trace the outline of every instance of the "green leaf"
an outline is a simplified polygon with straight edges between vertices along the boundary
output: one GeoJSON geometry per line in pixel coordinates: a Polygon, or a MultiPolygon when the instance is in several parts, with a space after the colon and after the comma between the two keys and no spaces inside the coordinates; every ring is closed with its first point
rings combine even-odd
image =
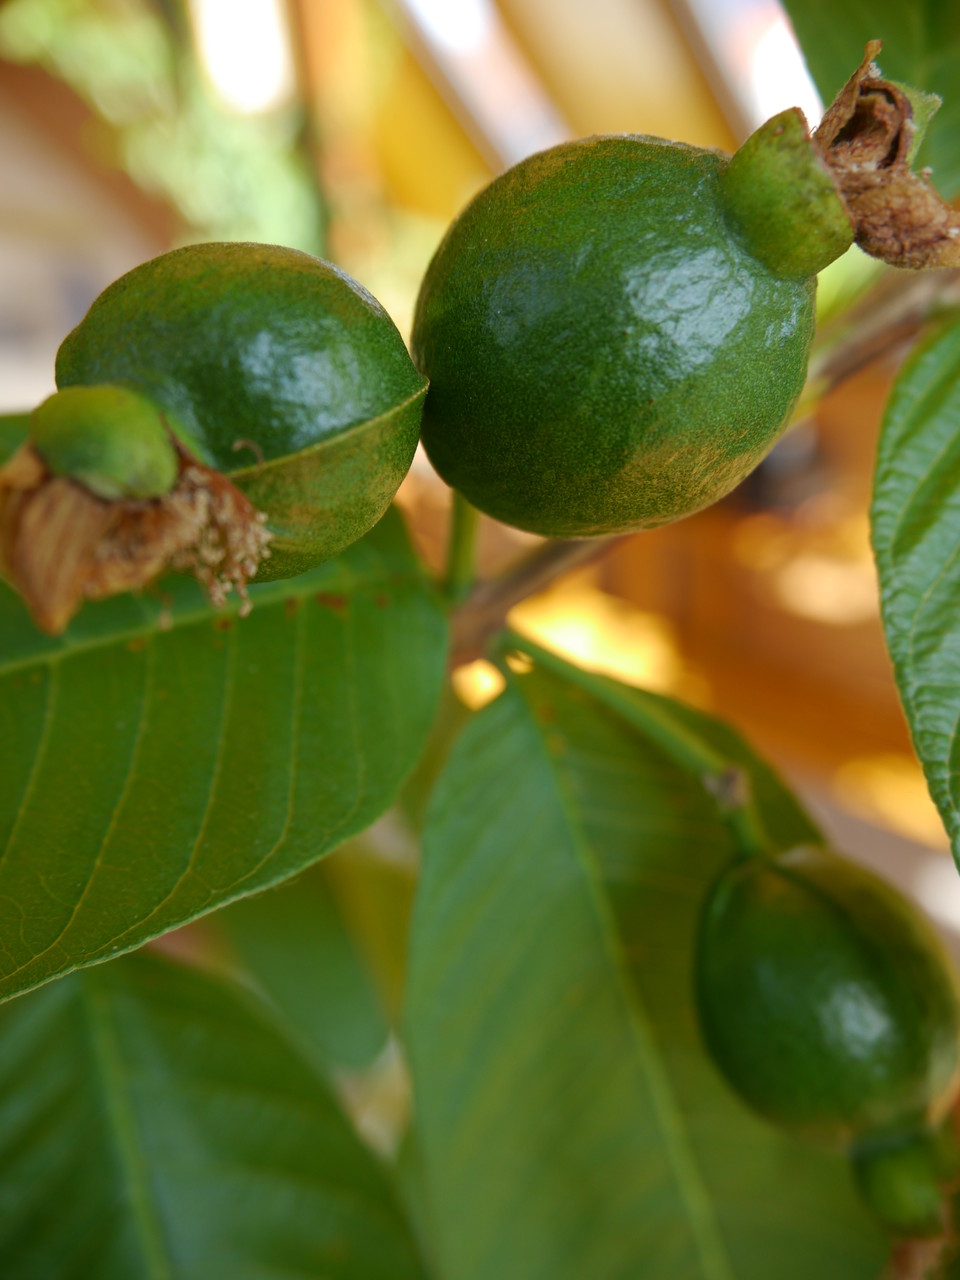
{"type": "MultiPolygon", "coordinates": [[[[275,888],[238,902],[217,913],[211,927],[227,942],[243,970],[296,1027],[323,1066],[356,1069],[369,1065],[385,1046],[390,1029],[373,976],[337,898],[334,865],[354,851],[349,844],[300,875],[275,888]]],[[[367,887],[375,891],[374,874],[367,875],[367,887]]],[[[368,872],[379,870],[378,864],[370,860],[368,872]]]]}
{"type": "Polygon", "coordinates": [[[373,829],[351,843],[347,856],[336,858],[329,867],[329,880],[332,892],[353,939],[378,990],[381,1004],[392,1026],[399,1022],[405,991],[410,921],[419,865],[419,843],[395,808],[373,829]]]}
{"type": "Polygon", "coordinates": [[[873,543],[880,584],[882,618],[896,678],[917,753],[958,859],[960,850],[960,552],[960,321],[941,329],[916,350],[899,375],[885,413],[877,459],[871,515],[873,543]]]}
{"type": "Polygon", "coordinates": [[[260,1280],[284,1276],[335,1277],[339,1280],[424,1280],[422,1263],[385,1172],[360,1143],[316,1069],[290,1043],[257,998],[238,987],[146,953],[73,976],[0,1010],[0,1252],[5,1276],[22,1280],[75,1276],[90,1280],[260,1280]]]}
{"type": "Polygon", "coordinates": [[[442,610],[411,554],[398,516],[390,516],[338,560],[292,581],[267,584],[253,591],[254,612],[242,621],[210,609],[193,582],[173,578],[162,584],[168,599],[121,597],[84,608],[63,638],[37,634],[13,593],[0,589],[0,997],[8,997],[81,965],[117,954],[196,916],[293,874],[369,824],[387,807],[416,761],[430,727],[444,675],[447,628],[442,610]]]}
{"type": "Polygon", "coordinates": [[[824,103],[829,104],[857,67],[867,41],[880,38],[884,45],[879,62],[885,77],[942,96],[943,104],[918,155],[918,167],[933,166],[935,184],[947,199],[960,191],[960,94],[957,90],[960,73],[960,7],[951,0],[920,0],[906,5],[902,0],[849,0],[841,5],[832,0],[786,0],[785,5],[824,103]]]}
{"type": "MultiPolygon", "coordinates": [[[[414,914],[407,1021],[419,1149],[438,1258],[447,1280],[742,1280],[876,1280],[885,1247],[857,1202],[844,1160],[788,1139],[750,1115],[728,1090],[701,1049],[692,1003],[693,948],[700,905],[710,883],[736,853],[729,830],[698,780],[666,759],[620,717],[565,680],[537,671],[517,680],[467,727],[439,784],[427,825],[422,879],[414,914]]],[[[636,694],[661,706],[749,772],[766,828],[785,846],[821,838],[791,795],[728,728],[664,700],[636,694]]]]}

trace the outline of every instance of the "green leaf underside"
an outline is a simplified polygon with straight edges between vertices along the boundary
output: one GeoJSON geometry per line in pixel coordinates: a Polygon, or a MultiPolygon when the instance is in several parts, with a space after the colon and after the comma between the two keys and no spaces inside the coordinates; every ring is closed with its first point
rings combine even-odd
{"type": "Polygon", "coordinates": [[[193,582],[174,577],[161,584],[162,599],[122,597],[84,608],[63,638],[39,635],[12,593],[0,587],[0,996],[13,995],[86,963],[108,958],[228,901],[286,878],[365,827],[387,807],[421,751],[437,704],[445,666],[446,621],[413,558],[395,513],[337,560],[301,577],[253,589],[254,612],[244,620],[211,609],[193,582]]]}
{"type": "MultiPolygon", "coordinates": [[[[697,780],[681,773],[611,712],[557,678],[539,673],[520,679],[472,722],[459,742],[437,789],[426,832],[423,874],[414,916],[407,1023],[429,1218],[446,1280],[660,1280],[875,1280],[885,1247],[855,1199],[844,1160],[787,1139],[746,1112],[723,1084],[700,1048],[692,1004],[692,957],[698,908],[710,882],[735,854],[730,834],[697,780]]],[[[783,847],[820,837],[788,793],[729,730],[672,704],[671,711],[750,771],[767,828],[783,847]]]]}
{"type": "MultiPolygon", "coordinates": [[[[331,863],[349,855],[351,846],[346,846],[318,865],[275,888],[240,901],[217,913],[212,925],[227,942],[240,965],[296,1027],[323,1067],[361,1068],[369,1065],[385,1046],[390,1029],[370,971],[337,898],[331,863]]],[[[365,870],[375,873],[378,864],[371,862],[365,870]]]]}
{"type": "Polygon", "coordinates": [[[885,77],[941,96],[943,103],[918,154],[917,167],[932,166],[935,185],[948,199],[960,191],[960,95],[956,90],[960,67],[960,7],[950,0],[916,0],[908,5],[901,0],[849,0],[841,6],[829,0],[786,0],[785,5],[824,104],[829,104],[857,66],[867,40],[879,38],[884,42],[879,64],[885,77]]]}
{"type": "Polygon", "coordinates": [[[908,361],[897,380],[885,414],[878,453],[871,515],[874,550],[880,583],[883,624],[899,691],[911,729],[914,746],[956,855],[960,859],[960,519],[960,322],[935,333],[908,361]]]}
{"type": "Polygon", "coordinates": [[[281,1277],[334,1277],[338,1280],[423,1280],[423,1268],[384,1171],[359,1141],[318,1073],[289,1041],[255,997],[235,986],[146,953],[77,974],[0,1010],[0,1271],[11,1280],[75,1276],[90,1280],[277,1280],[281,1277]]]}

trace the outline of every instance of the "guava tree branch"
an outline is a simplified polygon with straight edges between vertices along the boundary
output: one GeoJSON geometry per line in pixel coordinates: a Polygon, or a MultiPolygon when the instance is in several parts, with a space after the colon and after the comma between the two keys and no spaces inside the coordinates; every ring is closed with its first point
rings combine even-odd
{"type": "Polygon", "coordinates": [[[889,273],[860,300],[818,334],[810,360],[804,402],[817,399],[877,359],[890,355],[905,343],[915,338],[924,325],[939,312],[960,306],[960,270],[941,270],[917,273],[903,272],[889,273]]]}
{"type": "Polygon", "coordinates": [[[510,608],[527,597],[543,590],[559,577],[599,560],[621,538],[604,538],[552,541],[542,545],[503,573],[476,586],[452,615],[453,637],[451,662],[454,667],[483,655],[488,641],[503,625],[510,608]]]}
{"type": "Polygon", "coordinates": [[[942,1260],[944,1240],[915,1240],[903,1242],[895,1247],[888,1267],[881,1280],[928,1280],[938,1274],[935,1269],[942,1260]]]}

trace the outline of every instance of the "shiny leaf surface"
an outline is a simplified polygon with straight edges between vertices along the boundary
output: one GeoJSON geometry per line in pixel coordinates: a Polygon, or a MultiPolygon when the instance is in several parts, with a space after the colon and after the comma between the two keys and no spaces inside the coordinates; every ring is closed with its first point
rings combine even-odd
{"type": "Polygon", "coordinates": [[[878,455],[871,517],[874,548],[880,583],[883,622],[899,691],[928,784],[952,842],[955,856],[960,856],[960,774],[956,765],[960,751],[960,509],[960,323],[954,322],[931,337],[904,365],[886,409],[878,455]]]}
{"type": "Polygon", "coordinates": [[[211,610],[193,582],[169,578],[159,599],[120,597],[84,609],[62,638],[41,637],[12,593],[0,587],[0,996],[10,996],[83,964],[117,954],[215,907],[295,873],[373,821],[388,805],[423,748],[443,679],[447,633],[443,612],[412,557],[398,517],[391,516],[341,558],[301,578],[253,589],[254,610],[245,620],[211,610]]]}
{"type": "Polygon", "coordinates": [[[260,1280],[284,1276],[335,1277],[339,1280],[423,1280],[422,1264],[386,1174],[357,1138],[318,1072],[291,1042],[258,999],[234,985],[146,953],[87,970],[8,1005],[0,1013],[0,1251],[4,1276],[25,1280],[74,1275],[89,1280],[260,1280]]]}
{"type": "MultiPolygon", "coordinates": [[[[559,677],[538,672],[517,680],[469,725],[438,786],[426,831],[423,875],[414,916],[407,1018],[425,1196],[424,1215],[448,1280],[693,1280],[876,1280],[885,1247],[857,1202],[844,1161],[788,1139],[751,1116],[727,1089],[701,1049],[692,1002],[693,952],[699,909],[709,884],[735,854],[731,834],[697,779],[677,769],[621,718],[559,677]]],[[[815,830],[784,787],[728,729],[669,703],[671,714],[749,771],[766,826],[780,846],[819,839],[815,830]]]]}

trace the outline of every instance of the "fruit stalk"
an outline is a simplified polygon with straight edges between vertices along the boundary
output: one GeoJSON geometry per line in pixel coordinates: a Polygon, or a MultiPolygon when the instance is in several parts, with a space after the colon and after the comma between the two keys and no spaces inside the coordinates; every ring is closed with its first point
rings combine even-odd
{"type": "Polygon", "coordinates": [[[473,585],[475,577],[477,538],[481,513],[457,491],[453,491],[450,527],[444,588],[447,596],[455,604],[466,596],[473,585]]]}

